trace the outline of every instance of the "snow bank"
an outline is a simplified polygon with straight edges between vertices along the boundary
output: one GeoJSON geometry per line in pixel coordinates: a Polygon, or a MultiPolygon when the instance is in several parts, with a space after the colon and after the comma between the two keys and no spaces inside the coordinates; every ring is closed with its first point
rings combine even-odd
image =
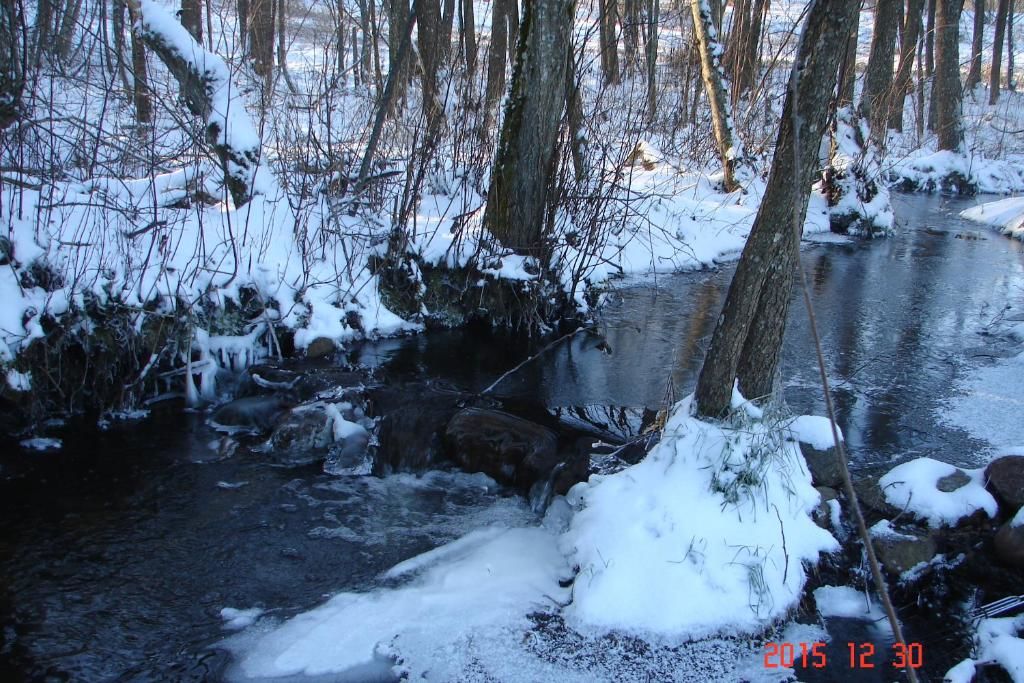
{"type": "Polygon", "coordinates": [[[1024,240],[1024,197],[1014,197],[991,202],[984,203],[961,212],[960,216],[966,219],[995,227],[1005,235],[1024,240]]]}
{"type": "Polygon", "coordinates": [[[249,634],[227,644],[240,656],[234,674],[239,678],[270,678],[283,676],[336,674],[399,656],[410,680],[419,679],[428,670],[434,680],[448,680],[445,675],[446,651],[457,642],[490,631],[528,628],[527,614],[551,607],[569,596],[558,582],[571,574],[551,532],[543,528],[489,529],[472,532],[458,541],[396,566],[388,575],[395,577],[418,576],[401,587],[362,593],[340,593],[318,608],[297,616],[264,633],[249,634]]]}
{"type": "Polygon", "coordinates": [[[949,184],[950,179],[959,179],[968,183],[979,193],[1005,194],[1024,191],[1024,170],[1018,164],[1008,160],[992,160],[980,156],[960,154],[949,151],[930,152],[922,149],[894,162],[887,173],[890,182],[905,184],[924,191],[950,190],[960,191],[956,183],[949,184]]]}
{"type": "Polygon", "coordinates": [[[722,633],[747,633],[759,630],[782,616],[799,600],[805,577],[803,562],[816,562],[819,553],[837,549],[837,542],[809,517],[820,500],[796,444],[787,440],[785,430],[756,421],[731,429],[690,418],[692,396],[676,405],[661,441],[642,462],[613,475],[594,477],[570,491],[570,501],[579,508],[560,544],[573,564],[581,568],[574,585],[573,602],[564,610],[568,622],[580,630],[619,631],[676,643],[722,633]]]}
{"type": "Polygon", "coordinates": [[[982,509],[990,518],[997,515],[997,503],[984,487],[984,468],[973,470],[960,470],[968,475],[971,481],[949,493],[938,489],[939,479],[955,474],[959,468],[924,456],[895,467],[878,481],[888,503],[928,522],[931,527],[954,526],[961,519],[982,509]]]}
{"type": "MultiPolygon", "coordinates": [[[[826,417],[805,415],[796,417],[790,421],[788,428],[797,441],[808,444],[817,450],[825,450],[835,447],[831,421],[826,417]]],[[[844,439],[841,429],[837,424],[835,429],[840,441],[844,439]]]]}
{"type": "Polygon", "coordinates": [[[961,662],[946,673],[944,680],[950,683],[969,683],[973,678],[978,665],[995,663],[1005,669],[1015,683],[1024,683],[1024,640],[1017,635],[1024,627],[1024,615],[1009,618],[992,618],[981,620],[974,637],[974,657],[961,662]]]}
{"type": "Polygon", "coordinates": [[[879,622],[886,618],[881,608],[862,590],[849,586],[833,586],[829,585],[820,587],[814,591],[815,602],[819,613],[824,617],[839,617],[860,619],[879,622]]]}

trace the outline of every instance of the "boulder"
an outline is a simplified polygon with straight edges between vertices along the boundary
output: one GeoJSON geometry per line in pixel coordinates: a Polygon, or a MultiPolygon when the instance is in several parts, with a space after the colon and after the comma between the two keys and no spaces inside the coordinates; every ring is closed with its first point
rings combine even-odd
{"type": "Polygon", "coordinates": [[[843,481],[842,466],[835,448],[819,450],[806,443],[800,442],[799,446],[808,466],[814,485],[832,488],[841,488],[843,481]]]}
{"type": "Polygon", "coordinates": [[[230,432],[246,432],[256,434],[265,433],[272,430],[280,418],[288,409],[288,402],[277,396],[254,396],[233,400],[223,405],[216,410],[211,419],[211,424],[214,428],[230,432]]]}
{"type": "Polygon", "coordinates": [[[868,477],[854,483],[854,488],[857,494],[858,500],[865,512],[866,516],[871,516],[875,518],[893,518],[903,512],[888,502],[880,486],[878,477],[868,477]]]}
{"type": "Polygon", "coordinates": [[[1007,522],[1002,525],[995,535],[994,542],[995,553],[999,560],[1018,569],[1024,569],[1024,526],[1012,526],[1012,522],[1007,522]]]}
{"type": "Polygon", "coordinates": [[[987,487],[997,500],[1004,508],[1003,512],[1012,515],[1024,505],[1024,456],[1011,455],[998,458],[990,463],[986,469],[986,474],[987,487]]]}
{"type": "Polygon", "coordinates": [[[547,428],[499,410],[467,408],[457,412],[448,424],[445,435],[453,459],[468,472],[482,472],[499,481],[511,484],[527,493],[537,481],[546,481],[553,471],[563,462],[558,453],[556,435],[547,428]]]}
{"type": "Polygon", "coordinates": [[[308,346],[305,353],[306,357],[311,359],[322,358],[332,355],[337,351],[337,346],[333,339],[325,337],[317,337],[308,346]]]}
{"type": "Polygon", "coordinates": [[[951,493],[971,483],[971,477],[960,469],[956,469],[953,473],[942,477],[936,481],[936,487],[940,492],[951,493]]]}
{"type": "Polygon", "coordinates": [[[288,466],[299,466],[329,459],[333,473],[354,473],[364,462],[369,442],[369,433],[360,421],[366,419],[348,403],[328,404],[318,404],[297,407],[281,420],[271,436],[266,449],[276,463],[288,466]]]}
{"type": "Polygon", "coordinates": [[[873,544],[878,558],[886,570],[895,576],[899,576],[919,564],[930,561],[936,554],[937,550],[936,542],[930,534],[916,530],[901,530],[897,532],[893,532],[882,534],[873,534],[873,544]]]}

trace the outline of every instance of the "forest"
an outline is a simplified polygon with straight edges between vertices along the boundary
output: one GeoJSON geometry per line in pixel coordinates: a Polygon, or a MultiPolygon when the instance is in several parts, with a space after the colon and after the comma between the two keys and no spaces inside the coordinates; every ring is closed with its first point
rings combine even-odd
{"type": "Polygon", "coordinates": [[[1024,250],[1024,123],[1016,0],[46,0],[0,0],[0,416],[1,577],[1,675],[96,680],[316,677],[338,680],[847,680],[873,658],[903,680],[1024,680],[1019,570],[1024,567],[1024,437],[1019,418],[1024,250]],[[74,589],[77,601],[162,627],[83,626],[89,610],[52,603],[76,573],[99,582],[74,589]],[[132,591],[149,580],[177,597],[166,619],[132,591]],[[110,559],[152,542],[150,559],[131,582],[111,578],[133,564],[110,559]],[[113,642],[147,637],[159,654],[99,645],[97,632],[113,642]],[[253,570],[237,559],[279,545],[280,556],[253,570]],[[202,556],[181,593],[164,581],[202,556]],[[240,510],[254,513],[261,537],[239,523],[240,510]]]}

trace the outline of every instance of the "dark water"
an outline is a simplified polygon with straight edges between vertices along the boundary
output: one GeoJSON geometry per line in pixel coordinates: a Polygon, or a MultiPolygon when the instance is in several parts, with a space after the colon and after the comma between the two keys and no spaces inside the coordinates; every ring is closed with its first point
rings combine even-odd
{"type": "MultiPolygon", "coordinates": [[[[101,431],[67,429],[64,451],[34,455],[6,443],[0,471],[0,680],[205,680],[219,678],[227,655],[207,648],[224,636],[220,608],[264,606],[283,616],[311,608],[332,592],[367,588],[380,570],[492,521],[519,523],[531,517],[522,499],[483,485],[479,477],[448,473],[378,479],[330,477],[314,466],[300,470],[270,467],[252,453],[219,459],[215,435],[197,415],[167,414],[101,431]]],[[[1019,304],[1024,280],[1022,245],[955,217],[966,202],[932,197],[896,196],[904,229],[892,240],[810,245],[803,251],[839,412],[855,468],[870,469],[923,454],[959,464],[977,463],[986,446],[936,422],[935,412],[957,378],[1006,350],[1000,341],[984,334],[1006,303],[1019,304]]],[[[603,423],[614,432],[637,430],[644,408],[657,409],[689,392],[732,269],[720,270],[654,278],[612,289],[597,335],[580,334],[552,347],[497,386],[498,395],[541,406],[565,417],[603,423]]],[[[352,361],[375,367],[392,380],[437,377],[476,392],[538,349],[500,333],[453,332],[368,344],[350,354],[352,361]]],[[[798,297],[792,306],[784,356],[787,400],[798,412],[824,413],[805,312],[798,297]]],[[[868,672],[862,680],[886,680],[868,672]]]]}

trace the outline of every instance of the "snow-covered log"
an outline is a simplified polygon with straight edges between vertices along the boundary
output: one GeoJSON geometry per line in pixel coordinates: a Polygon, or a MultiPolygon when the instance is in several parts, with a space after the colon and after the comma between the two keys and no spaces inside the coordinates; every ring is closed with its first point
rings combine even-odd
{"type": "Polygon", "coordinates": [[[202,118],[208,142],[212,145],[223,167],[226,185],[237,208],[243,206],[258,192],[256,180],[260,154],[260,137],[249,118],[237,90],[231,82],[229,68],[222,58],[199,44],[170,12],[151,0],[128,0],[140,20],[135,29],[139,31],[147,47],[157,55],[177,81],[183,97],[192,113],[202,118]]]}

